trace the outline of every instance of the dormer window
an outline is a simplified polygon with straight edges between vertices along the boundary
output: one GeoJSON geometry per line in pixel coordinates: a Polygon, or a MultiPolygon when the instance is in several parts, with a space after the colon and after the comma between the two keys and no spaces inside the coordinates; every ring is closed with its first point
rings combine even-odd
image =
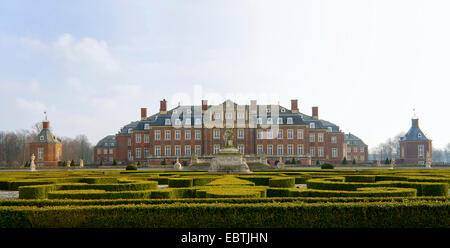
{"type": "Polygon", "coordinates": [[[310,123],[310,128],[313,129],[315,128],[315,123],[311,122],[313,123],[310,123]]]}
{"type": "Polygon", "coordinates": [[[332,127],[328,127],[328,132],[332,132],[332,127]]]}
{"type": "Polygon", "coordinates": [[[257,118],[257,124],[260,124],[261,126],[262,122],[262,118],[257,118]]]}
{"type": "Polygon", "coordinates": [[[179,119],[175,119],[175,125],[179,126],[180,124],[181,126],[181,120],[179,119]]]}
{"type": "Polygon", "coordinates": [[[283,108],[282,107],[281,112],[285,113],[283,112],[286,112],[286,110],[287,109],[283,108]]]}
{"type": "Polygon", "coordinates": [[[232,118],[232,113],[226,113],[226,119],[231,120],[232,118]]]}
{"type": "Polygon", "coordinates": [[[238,113],[238,119],[244,119],[244,113],[238,113]]]}
{"type": "Polygon", "coordinates": [[[215,113],[214,118],[216,119],[220,119],[220,115],[221,117],[220,113],[215,113]]]}
{"type": "Polygon", "coordinates": [[[267,118],[267,124],[273,124],[272,118],[267,118]]]}
{"type": "Polygon", "coordinates": [[[202,123],[201,122],[201,118],[196,118],[195,121],[195,125],[201,125],[202,123]]]}
{"type": "Polygon", "coordinates": [[[43,141],[44,140],[44,136],[40,136],[40,141],[43,141]]]}
{"type": "Polygon", "coordinates": [[[283,124],[283,120],[280,116],[277,120],[277,124],[283,124]]]}
{"type": "Polygon", "coordinates": [[[128,133],[129,135],[132,131],[132,128],[128,128],[128,133]]]}
{"type": "Polygon", "coordinates": [[[191,123],[191,119],[189,118],[185,120],[185,125],[189,125],[190,127],[191,123]]]}
{"type": "Polygon", "coordinates": [[[171,125],[171,120],[169,119],[165,119],[165,125],[171,125]]]}
{"type": "Polygon", "coordinates": [[[191,109],[187,109],[187,114],[191,114],[192,113],[191,109]]]}
{"type": "Polygon", "coordinates": [[[423,137],[422,136],[421,132],[420,134],[419,132],[417,136],[419,137],[417,138],[419,138],[423,137]]]}
{"type": "Polygon", "coordinates": [[[293,119],[294,118],[291,117],[287,118],[287,124],[293,124],[293,119]]]}
{"type": "Polygon", "coordinates": [[[149,129],[149,124],[144,124],[144,129],[147,130],[149,129]]]}

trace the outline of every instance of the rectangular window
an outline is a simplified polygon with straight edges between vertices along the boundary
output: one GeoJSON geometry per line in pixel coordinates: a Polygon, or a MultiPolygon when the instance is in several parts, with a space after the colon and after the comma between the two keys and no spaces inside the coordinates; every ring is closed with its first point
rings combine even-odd
{"type": "Polygon", "coordinates": [[[293,145],[288,145],[287,147],[288,151],[288,155],[293,155],[293,145]]]}
{"type": "Polygon", "coordinates": [[[318,147],[318,157],[323,157],[323,147],[318,147]]]}
{"type": "Polygon", "coordinates": [[[227,120],[231,120],[232,118],[232,113],[226,113],[226,118],[227,120]]]}
{"type": "Polygon", "coordinates": [[[214,133],[213,138],[216,139],[220,139],[220,130],[216,130],[218,129],[214,130],[214,133]]]}
{"type": "Polygon", "coordinates": [[[337,157],[337,148],[332,148],[332,157],[335,158],[337,157]]]}
{"type": "Polygon", "coordinates": [[[260,155],[263,153],[263,146],[262,145],[258,145],[257,148],[257,154],[260,155]]]}
{"type": "Polygon", "coordinates": [[[273,130],[269,130],[265,133],[267,134],[267,139],[273,139],[273,130]]]}
{"type": "Polygon", "coordinates": [[[272,145],[268,145],[267,148],[267,153],[268,155],[272,155],[273,153],[273,146],[272,145]]]}
{"type": "Polygon", "coordinates": [[[297,138],[299,139],[303,139],[303,130],[302,129],[298,129],[297,132],[297,138]]]}
{"type": "Polygon", "coordinates": [[[38,160],[43,160],[44,152],[44,148],[38,148],[38,160]]]}
{"type": "Polygon", "coordinates": [[[144,143],[149,143],[149,135],[144,135],[144,143]]]}
{"type": "Polygon", "coordinates": [[[336,136],[332,136],[331,139],[331,143],[336,143],[337,141],[336,140],[336,136]]]}
{"type": "Polygon", "coordinates": [[[165,140],[170,140],[171,138],[171,134],[170,130],[166,130],[165,133],[165,140]]]}
{"type": "Polygon", "coordinates": [[[298,145],[297,148],[297,155],[303,155],[303,145],[298,145]]]}
{"type": "Polygon", "coordinates": [[[290,129],[288,130],[287,131],[287,138],[289,139],[293,139],[293,131],[294,130],[290,129]]]}
{"type": "Polygon", "coordinates": [[[262,130],[258,130],[257,133],[257,139],[262,139],[262,130]]]}
{"type": "Polygon", "coordinates": [[[181,154],[181,149],[179,145],[176,145],[175,148],[175,156],[180,156],[181,154]]]}
{"type": "Polygon", "coordinates": [[[141,158],[141,149],[140,148],[136,148],[136,158],[141,158]]]}
{"type": "Polygon", "coordinates": [[[238,113],[238,119],[244,119],[244,113],[238,113]]]}
{"type": "Polygon", "coordinates": [[[310,142],[315,142],[315,134],[310,134],[310,142]]]}
{"type": "Polygon", "coordinates": [[[323,137],[324,137],[322,133],[319,133],[318,136],[318,142],[323,142],[323,137]]]}
{"type": "Polygon", "coordinates": [[[244,146],[242,145],[238,145],[238,149],[240,153],[244,154],[244,146]]]}
{"type": "Polygon", "coordinates": [[[198,145],[196,145],[195,148],[195,152],[197,156],[200,156],[201,154],[201,147],[198,145]]]}
{"type": "Polygon", "coordinates": [[[238,132],[238,137],[239,139],[243,139],[244,137],[244,130],[243,129],[239,129],[238,132]]]}
{"type": "Polygon", "coordinates": [[[161,138],[161,134],[160,130],[155,130],[155,140],[160,140],[161,138]]]}
{"type": "Polygon", "coordinates": [[[97,154],[100,155],[101,153],[101,149],[98,149],[97,147],[97,154]]]}
{"type": "Polygon", "coordinates": [[[277,155],[283,155],[283,145],[278,145],[277,148],[277,155]]]}
{"type": "Polygon", "coordinates": [[[365,156],[360,156],[360,161],[365,161],[365,156]]]}
{"type": "Polygon", "coordinates": [[[109,150],[109,154],[113,154],[113,149],[111,147],[109,150]]]}
{"type": "Polygon", "coordinates": [[[141,135],[140,134],[136,134],[136,143],[141,143],[141,135]]]}
{"type": "Polygon", "coordinates": [[[191,146],[189,145],[185,145],[185,156],[190,156],[191,154],[191,146]]]}
{"type": "Polygon", "coordinates": [[[196,130],[195,133],[195,138],[196,140],[200,140],[201,139],[201,135],[200,130],[196,130]]]}
{"type": "Polygon", "coordinates": [[[278,135],[278,139],[282,139],[283,137],[283,130],[279,130],[278,135]]]}
{"type": "Polygon", "coordinates": [[[220,145],[214,145],[214,154],[218,153],[220,149],[220,145]]]}
{"type": "Polygon", "coordinates": [[[364,147],[360,147],[360,152],[364,152],[364,147]]]}
{"type": "Polygon", "coordinates": [[[128,150],[128,160],[132,160],[132,154],[131,150],[128,150]]]}
{"type": "Polygon", "coordinates": [[[148,158],[149,156],[149,152],[148,148],[145,148],[144,150],[144,154],[145,158],[148,158]]]}
{"type": "Polygon", "coordinates": [[[108,154],[108,149],[106,148],[103,149],[104,154],[108,154]]]}
{"type": "Polygon", "coordinates": [[[191,131],[190,130],[186,130],[185,133],[185,140],[191,140],[191,131]]]}
{"type": "Polygon", "coordinates": [[[165,146],[165,156],[170,156],[171,154],[171,146],[165,146]]]}
{"type": "Polygon", "coordinates": [[[131,138],[128,138],[128,146],[131,146],[131,138]]]}
{"type": "Polygon", "coordinates": [[[161,147],[159,146],[155,146],[155,156],[159,157],[160,155],[161,157],[161,147]]]}
{"type": "Polygon", "coordinates": [[[311,157],[315,157],[315,148],[313,147],[310,148],[310,153],[311,157]]]}
{"type": "Polygon", "coordinates": [[[424,157],[424,145],[418,145],[418,156],[420,157],[424,157]]]}
{"type": "Polygon", "coordinates": [[[175,140],[180,140],[181,138],[181,131],[180,130],[176,130],[175,133],[175,140]]]}

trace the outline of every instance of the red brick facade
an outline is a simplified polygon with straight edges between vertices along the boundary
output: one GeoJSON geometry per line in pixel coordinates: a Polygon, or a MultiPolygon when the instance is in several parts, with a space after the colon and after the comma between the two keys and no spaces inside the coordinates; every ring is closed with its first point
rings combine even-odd
{"type": "Polygon", "coordinates": [[[63,149],[62,145],[56,137],[51,133],[48,121],[44,121],[42,125],[43,129],[33,142],[30,142],[29,159],[33,153],[35,157],[35,163],[37,167],[56,167],[61,160],[62,156],[63,149]]]}
{"type": "MultiPolygon", "coordinates": [[[[341,163],[346,147],[344,140],[344,133],[332,129],[312,127],[306,124],[299,125],[283,123],[277,126],[282,134],[278,139],[278,133],[273,133],[272,139],[263,132],[269,130],[261,128],[258,124],[256,128],[249,123],[250,112],[256,109],[256,101],[251,101],[251,105],[245,107],[245,125],[238,127],[236,113],[232,116],[235,126],[233,144],[246,155],[257,156],[262,152],[270,162],[277,160],[281,157],[283,161],[295,159],[307,164],[321,162],[341,163]],[[260,132],[263,137],[257,137],[260,132]]],[[[224,128],[208,128],[204,126],[196,127],[193,122],[191,127],[186,127],[177,128],[171,125],[151,125],[146,128],[136,129],[130,128],[130,130],[116,134],[117,145],[111,156],[119,162],[126,163],[131,162],[143,164],[150,164],[157,163],[164,158],[169,161],[173,161],[178,157],[182,160],[189,160],[194,153],[200,156],[212,156],[220,148],[224,148],[224,128]]],[[[165,99],[160,104],[159,119],[168,113],[165,99]]],[[[291,105],[293,111],[288,114],[299,115],[297,100],[292,100],[291,105]]],[[[307,120],[318,121],[318,107],[313,107],[312,116],[307,120]]],[[[201,109],[204,113],[208,107],[207,102],[203,99],[201,109]]],[[[146,110],[141,109],[141,120],[145,120],[146,110]]],[[[367,160],[367,146],[365,152],[365,160],[367,160]]],[[[104,153],[101,149],[99,156],[104,153]]],[[[97,156],[97,150],[94,151],[97,156]]]]}

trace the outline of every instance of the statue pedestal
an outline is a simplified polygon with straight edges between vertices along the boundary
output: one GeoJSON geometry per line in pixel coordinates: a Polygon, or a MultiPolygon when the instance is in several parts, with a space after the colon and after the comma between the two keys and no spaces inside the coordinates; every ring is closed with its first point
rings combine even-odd
{"type": "Polygon", "coordinates": [[[219,150],[219,151],[211,161],[210,166],[208,173],[223,173],[227,174],[232,173],[251,173],[251,172],[243,157],[243,154],[239,153],[239,150],[233,147],[228,147],[219,150]]]}

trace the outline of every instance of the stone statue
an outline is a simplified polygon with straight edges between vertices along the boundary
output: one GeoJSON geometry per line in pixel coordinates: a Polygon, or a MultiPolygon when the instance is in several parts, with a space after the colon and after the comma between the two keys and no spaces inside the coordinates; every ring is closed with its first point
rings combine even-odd
{"type": "Polygon", "coordinates": [[[381,160],[379,159],[377,159],[377,167],[380,167],[381,165],[381,160]]]}
{"type": "Polygon", "coordinates": [[[71,160],[69,160],[68,162],[67,160],[67,165],[65,166],[70,167],[71,167],[71,160]]]}
{"type": "Polygon", "coordinates": [[[393,169],[395,168],[395,158],[392,158],[390,164],[390,168],[393,169]]]}
{"type": "Polygon", "coordinates": [[[225,148],[226,147],[233,147],[233,143],[234,135],[233,131],[230,129],[226,129],[224,133],[225,148]]]}
{"type": "Polygon", "coordinates": [[[80,168],[83,168],[84,167],[84,163],[83,159],[80,159],[80,168]]]}
{"type": "Polygon", "coordinates": [[[280,169],[284,169],[285,167],[285,165],[282,159],[282,157],[280,157],[279,162],[277,164],[277,168],[280,169]]]}
{"type": "Polygon", "coordinates": [[[35,161],[35,157],[34,152],[31,157],[31,161],[30,168],[31,171],[36,171],[36,165],[34,161],[35,161]]]}
{"type": "Polygon", "coordinates": [[[180,162],[179,163],[179,159],[177,156],[176,163],[174,165],[174,169],[178,170],[182,170],[183,168],[180,162]]]}
{"type": "Polygon", "coordinates": [[[432,158],[430,152],[427,152],[425,164],[426,169],[427,168],[431,168],[432,160],[432,158]]]}

